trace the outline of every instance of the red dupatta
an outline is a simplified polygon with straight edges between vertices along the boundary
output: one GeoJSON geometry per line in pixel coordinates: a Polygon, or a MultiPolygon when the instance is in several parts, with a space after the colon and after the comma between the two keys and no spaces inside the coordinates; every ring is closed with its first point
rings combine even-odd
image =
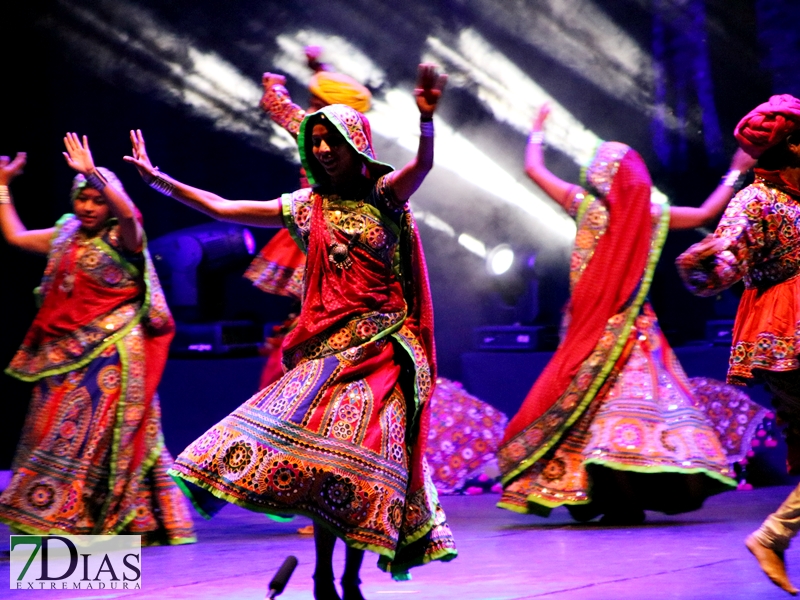
{"type": "MultiPolygon", "coordinates": [[[[595,353],[611,318],[631,308],[635,299],[642,301],[650,284],[645,275],[651,254],[652,228],[651,203],[651,180],[646,166],[638,153],[620,143],[608,142],[601,145],[585,174],[587,184],[599,194],[608,208],[609,224],[584,272],[574,287],[570,301],[571,320],[564,339],[550,361],[529,392],[517,414],[510,420],[501,450],[501,468],[508,479],[546,452],[586,405],[588,399],[578,397],[558,407],[560,414],[547,415],[564,397],[588,359],[595,353]],[[541,419],[548,424],[536,433],[545,432],[546,441],[539,435],[525,437],[526,431],[541,419]]],[[[590,378],[579,386],[584,394],[590,389],[595,393],[601,383],[590,378]]],[[[613,353],[605,355],[607,360],[615,360],[613,353]]]]}

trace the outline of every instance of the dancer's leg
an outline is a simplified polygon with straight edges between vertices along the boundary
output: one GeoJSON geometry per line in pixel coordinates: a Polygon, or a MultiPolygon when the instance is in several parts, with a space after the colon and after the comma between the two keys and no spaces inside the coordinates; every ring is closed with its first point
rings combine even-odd
{"type": "Polygon", "coordinates": [[[334,584],[332,560],[336,539],[335,535],[326,529],[320,526],[314,526],[314,534],[316,557],[316,563],[314,575],[314,594],[315,600],[340,600],[334,584]]]}
{"type": "Polygon", "coordinates": [[[364,600],[359,587],[361,582],[359,574],[364,555],[364,550],[347,547],[344,573],[341,580],[343,593],[343,600],[364,600]]]}
{"type": "Polygon", "coordinates": [[[771,581],[789,593],[797,596],[798,590],[791,582],[786,572],[784,557],[784,552],[788,547],[791,540],[800,528],[800,485],[797,486],[775,512],[768,516],[760,528],[749,536],[746,541],[746,545],[756,558],[761,568],[771,581]]]}

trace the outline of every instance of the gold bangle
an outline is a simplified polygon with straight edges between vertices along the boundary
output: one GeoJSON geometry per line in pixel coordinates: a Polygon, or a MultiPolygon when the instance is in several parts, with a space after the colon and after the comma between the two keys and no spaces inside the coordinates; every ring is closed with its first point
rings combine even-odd
{"type": "Polygon", "coordinates": [[[0,205],[7,204],[12,204],[12,201],[8,185],[0,185],[0,205]]]}

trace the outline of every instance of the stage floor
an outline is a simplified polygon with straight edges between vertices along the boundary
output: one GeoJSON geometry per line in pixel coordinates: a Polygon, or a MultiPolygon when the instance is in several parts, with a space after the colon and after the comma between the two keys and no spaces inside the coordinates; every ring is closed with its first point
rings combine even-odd
{"type": "MultiPolygon", "coordinates": [[[[574,524],[563,509],[556,510],[549,519],[515,514],[494,508],[498,495],[442,497],[457,542],[460,556],[450,563],[428,565],[413,571],[413,581],[396,583],[374,566],[374,555],[367,555],[362,573],[364,595],[370,600],[405,598],[417,600],[514,600],[548,598],[560,600],[721,599],[776,599],[790,597],[769,583],[743,545],[743,540],[784,498],[792,487],[770,487],[752,491],[730,492],[709,499],[702,510],[670,518],[649,512],[646,525],[635,527],[604,527],[597,524],[574,524]]],[[[266,586],[287,555],[295,555],[300,563],[281,598],[288,600],[312,599],[311,586],[314,553],[312,537],[298,535],[295,530],[310,521],[300,518],[281,524],[231,505],[211,521],[197,521],[199,543],[187,546],[146,548],[143,552],[143,590],[134,592],[0,591],[0,598],[115,598],[129,594],[138,599],[259,600],[265,597],[266,586]]],[[[790,575],[800,584],[800,542],[787,553],[790,575]]],[[[8,548],[6,541],[0,559],[0,590],[6,590],[9,575],[8,548]]],[[[339,545],[336,556],[337,572],[341,571],[342,549],[339,545]]],[[[0,536],[7,541],[8,529],[0,524],[0,536]]]]}

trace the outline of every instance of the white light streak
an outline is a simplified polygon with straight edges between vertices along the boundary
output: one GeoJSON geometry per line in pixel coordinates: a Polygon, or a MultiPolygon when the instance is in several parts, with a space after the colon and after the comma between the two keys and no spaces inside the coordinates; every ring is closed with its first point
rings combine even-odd
{"type": "MultiPolygon", "coordinates": [[[[585,165],[590,161],[597,147],[603,140],[585,126],[509,59],[497,50],[477,32],[469,28],[459,33],[455,47],[435,37],[429,37],[427,41],[429,53],[424,59],[446,65],[456,76],[451,78],[454,85],[460,86],[473,95],[501,122],[505,122],[524,135],[530,131],[532,118],[544,103],[548,103],[551,111],[545,124],[546,142],[570,157],[577,165],[585,165]]],[[[667,195],[653,187],[653,200],[661,203],[668,202],[667,195]]]]}
{"type": "Polygon", "coordinates": [[[461,233],[458,238],[458,243],[465,248],[478,256],[482,258],[486,258],[487,252],[485,244],[479,240],[466,233],[461,233]]]}

